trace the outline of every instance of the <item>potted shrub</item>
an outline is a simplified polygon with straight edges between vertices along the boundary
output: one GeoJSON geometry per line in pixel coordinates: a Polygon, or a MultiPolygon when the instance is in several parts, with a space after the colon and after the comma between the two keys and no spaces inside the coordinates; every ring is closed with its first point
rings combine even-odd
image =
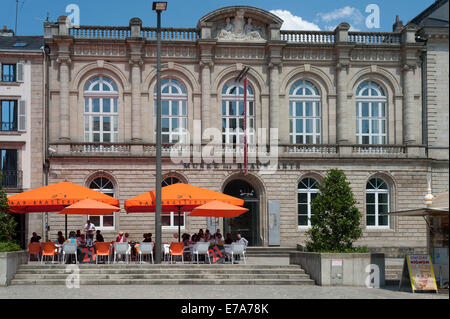
{"type": "Polygon", "coordinates": [[[7,196],[0,185],[0,286],[4,286],[9,284],[17,269],[20,264],[25,262],[27,258],[26,254],[17,243],[13,241],[13,236],[14,236],[17,223],[8,211],[9,207],[7,201],[7,196]]]}
{"type": "Polygon", "coordinates": [[[362,215],[356,206],[358,202],[354,199],[354,195],[343,171],[338,169],[330,169],[319,187],[320,194],[311,202],[311,208],[314,213],[311,219],[311,227],[307,232],[306,251],[293,253],[290,257],[290,262],[301,265],[319,285],[341,285],[366,286],[366,281],[369,274],[367,266],[373,264],[378,265],[379,283],[384,286],[384,256],[380,254],[370,254],[367,247],[356,247],[352,244],[363,235],[360,226],[362,215]]]}

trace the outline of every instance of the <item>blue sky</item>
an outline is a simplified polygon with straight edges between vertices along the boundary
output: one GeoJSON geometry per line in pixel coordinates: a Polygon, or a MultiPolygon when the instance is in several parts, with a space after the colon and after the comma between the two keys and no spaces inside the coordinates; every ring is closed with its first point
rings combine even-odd
{"type": "MultiPolygon", "coordinates": [[[[275,13],[285,20],[284,29],[313,29],[328,30],[332,29],[341,22],[345,21],[351,24],[353,30],[384,32],[392,30],[392,25],[397,14],[404,23],[411,19],[434,2],[434,0],[315,0],[243,0],[239,1],[229,0],[168,0],[168,10],[163,15],[162,25],[169,27],[196,27],[198,19],[209,12],[222,7],[233,5],[246,5],[258,7],[275,13]],[[378,5],[380,16],[380,23],[379,28],[368,28],[365,21],[370,12],[366,14],[366,7],[371,4],[378,5]]],[[[17,35],[43,35],[43,24],[48,12],[51,21],[55,21],[59,15],[66,15],[65,10],[66,6],[73,3],[80,7],[80,25],[128,25],[130,18],[135,17],[141,18],[145,26],[154,26],[156,22],[155,14],[151,9],[152,0],[130,0],[126,1],[118,0],[19,0],[18,28],[17,35]]],[[[15,25],[16,0],[1,0],[0,15],[0,27],[6,26],[12,30],[15,25]]]]}

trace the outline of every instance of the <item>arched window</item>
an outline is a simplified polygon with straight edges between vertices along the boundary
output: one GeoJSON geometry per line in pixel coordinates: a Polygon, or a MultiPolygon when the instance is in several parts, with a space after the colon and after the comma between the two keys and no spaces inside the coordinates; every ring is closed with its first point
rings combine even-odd
{"type": "MultiPolygon", "coordinates": [[[[166,78],[161,81],[161,113],[162,143],[177,143],[181,141],[181,138],[185,138],[187,133],[187,95],[185,87],[178,81],[172,78],[166,78]]],[[[155,86],[154,118],[154,122],[155,134],[156,134],[156,88],[155,86]]]]}
{"type": "Polygon", "coordinates": [[[367,182],[366,189],[366,223],[368,227],[389,227],[389,220],[388,216],[379,216],[382,214],[389,212],[389,188],[387,184],[383,179],[377,178],[372,178],[367,182]]]}
{"type": "MultiPolygon", "coordinates": [[[[178,225],[180,224],[180,228],[183,229],[185,228],[185,217],[186,213],[185,212],[181,212],[179,217],[177,212],[162,212],[161,216],[161,220],[163,229],[178,229],[178,225]]],[[[170,176],[165,178],[162,182],[162,187],[163,187],[178,183],[182,183],[182,182],[179,178],[170,176]]]]}
{"type": "MultiPolygon", "coordinates": [[[[89,184],[89,188],[99,192],[103,193],[112,197],[115,197],[115,190],[112,181],[105,177],[100,176],[92,180],[89,184]]],[[[114,214],[109,215],[95,216],[91,215],[87,218],[94,224],[97,229],[104,230],[114,230],[115,220],[114,214]]]]}
{"type": "Polygon", "coordinates": [[[291,144],[317,144],[321,143],[321,123],[320,100],[320,94],[316,87],[308,81],[301,80],[294,83],[290,89],[289,100],[290,128],[290,140],[291,144]]]}
{"type": "Polygon", "coordinates": [[[387,103],[387,99],[382,88],[374,82],[370,81],[366,81],[359,85],[356,92],[356,126],[357,144],[387,144],[387,130],[386,126],[387,122],[386,107],[387,103]]]}
{"type": "Polygon", "coordinates": [[[118,142],[118,92],[116,84],[108,78],[103,76],[97,76],[86,83],[84,90],[85,107],[84,112],[84,140],[87,142],[118,142]]]}
{"type": "MultiPolygon", "coordinates": [[[[244,89],[242,83],[234,82],[229,82],[222,88],[222,135],[224,144],[244,144],[244,89]]],[[[247,130],[247,144],[255,144],[255,136],[254,132],[255,126],[254,101],[254,94],[250,85],[247,85],[247,124],[246,122],[247,130]]]]}
{"type": "Polygon", "coordinates": [[[311,178],[303,178],[298,185],[298,226],[303,227],[311,227],[311,222],[310,218],[312,217],[313,213],[311,206],[311,201],[319,194],[318,183],[315,179],[311,178]]]}

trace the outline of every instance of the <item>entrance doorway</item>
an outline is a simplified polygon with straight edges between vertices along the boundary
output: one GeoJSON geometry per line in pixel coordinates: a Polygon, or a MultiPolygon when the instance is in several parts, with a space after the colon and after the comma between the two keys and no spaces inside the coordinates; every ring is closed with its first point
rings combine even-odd
{"type": "Polygon", "coordinates": [[[250,210],[249,211],[235,218],[224,218],[224,232],[226,233],[230,232],[235,240],[237,232],[249,241],[248,246],[255,246],[259,245],[259,196],[252,185],[245,181],[237,179],[239,180],[234,180],[228,183],[225,188],[223,193],[235,197],[243,199],[245,204],[242,206],[250,210]]]}

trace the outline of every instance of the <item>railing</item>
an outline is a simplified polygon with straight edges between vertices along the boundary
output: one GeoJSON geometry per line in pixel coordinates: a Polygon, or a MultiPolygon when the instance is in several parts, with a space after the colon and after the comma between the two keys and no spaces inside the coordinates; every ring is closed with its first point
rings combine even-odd
{"type": "Polygon", "coordinates": [[[130,152],[131,144],[113,143],[78,143],[74,144],[70,144],[70,152],[73,153],[125,153],[130,152]]]}
{"type": "MultiPolygon", "coordinates": [[[[329,44],[333,44],[335,41],[335,36],[333,31],[304,31],[280,30],[281,40],[293,43],[329,44]]],[[[348,32],[348,42],[353,43],[371,45],[395,45],[400,43],[401,39],[401,34],[397,33],[381,32],[348,32]]]]}
{"type": "Polygon", "coordinates": [[[298,31],[282,30],[280,32],[281,36],[281,40],[289,42],[300,43],[329,44],[334,43],[334,33],[325,31],[298,31]]]}
{"type": "Polygon", "coordinates": [[[393,145],[353,145],[352,148],[352,153],[361,154],[386,154],[391,155],[395,154],[399,155],[402,154],[406,154],[406,148],[405,146],[393,145]]]}
{"type": "MultiPolygon", "coordinates": [[[[161,40],[172,41],[196,41],[199,37],[199,30],[194,28],[161,28],[161,40]]],[[[142,37],[151,40],[157,40],[156,28],[143,27],[141,31],[142,37]]]]}
{"type": "Polygon", "coordinates": [[[361,44],[375,45],[384,44],[399,44],[401,35],[397,33],[379,32],[348,32],[348,42],[356,43],[361,44]]]}
{"type": "Polygon", "coordinates": [[[81,27],[73,28],[69,29],[70,34],[76,38],[84,38],[89,39],[93,38],[100,39],[125,39],[130,36],[130,28],[125,26],[124,27],[118,26],[119,27],[99,26],[79,26],[81,27]]]}
{"type": "Polygon", "coordinates": [[[21,170],[0,170],[0,185],[6,189],[21,189],[22,187],[22,175],[23,175],[21,170]]]}
{"type": "Polygon", "coordinates": [[[337,152],[337,146],[335,145],[319,144],[294,144],[290,145],[285,145],[284,148],[284,152],[289,153],[311,153],[332,154],[336,154],[337,152]]]}

